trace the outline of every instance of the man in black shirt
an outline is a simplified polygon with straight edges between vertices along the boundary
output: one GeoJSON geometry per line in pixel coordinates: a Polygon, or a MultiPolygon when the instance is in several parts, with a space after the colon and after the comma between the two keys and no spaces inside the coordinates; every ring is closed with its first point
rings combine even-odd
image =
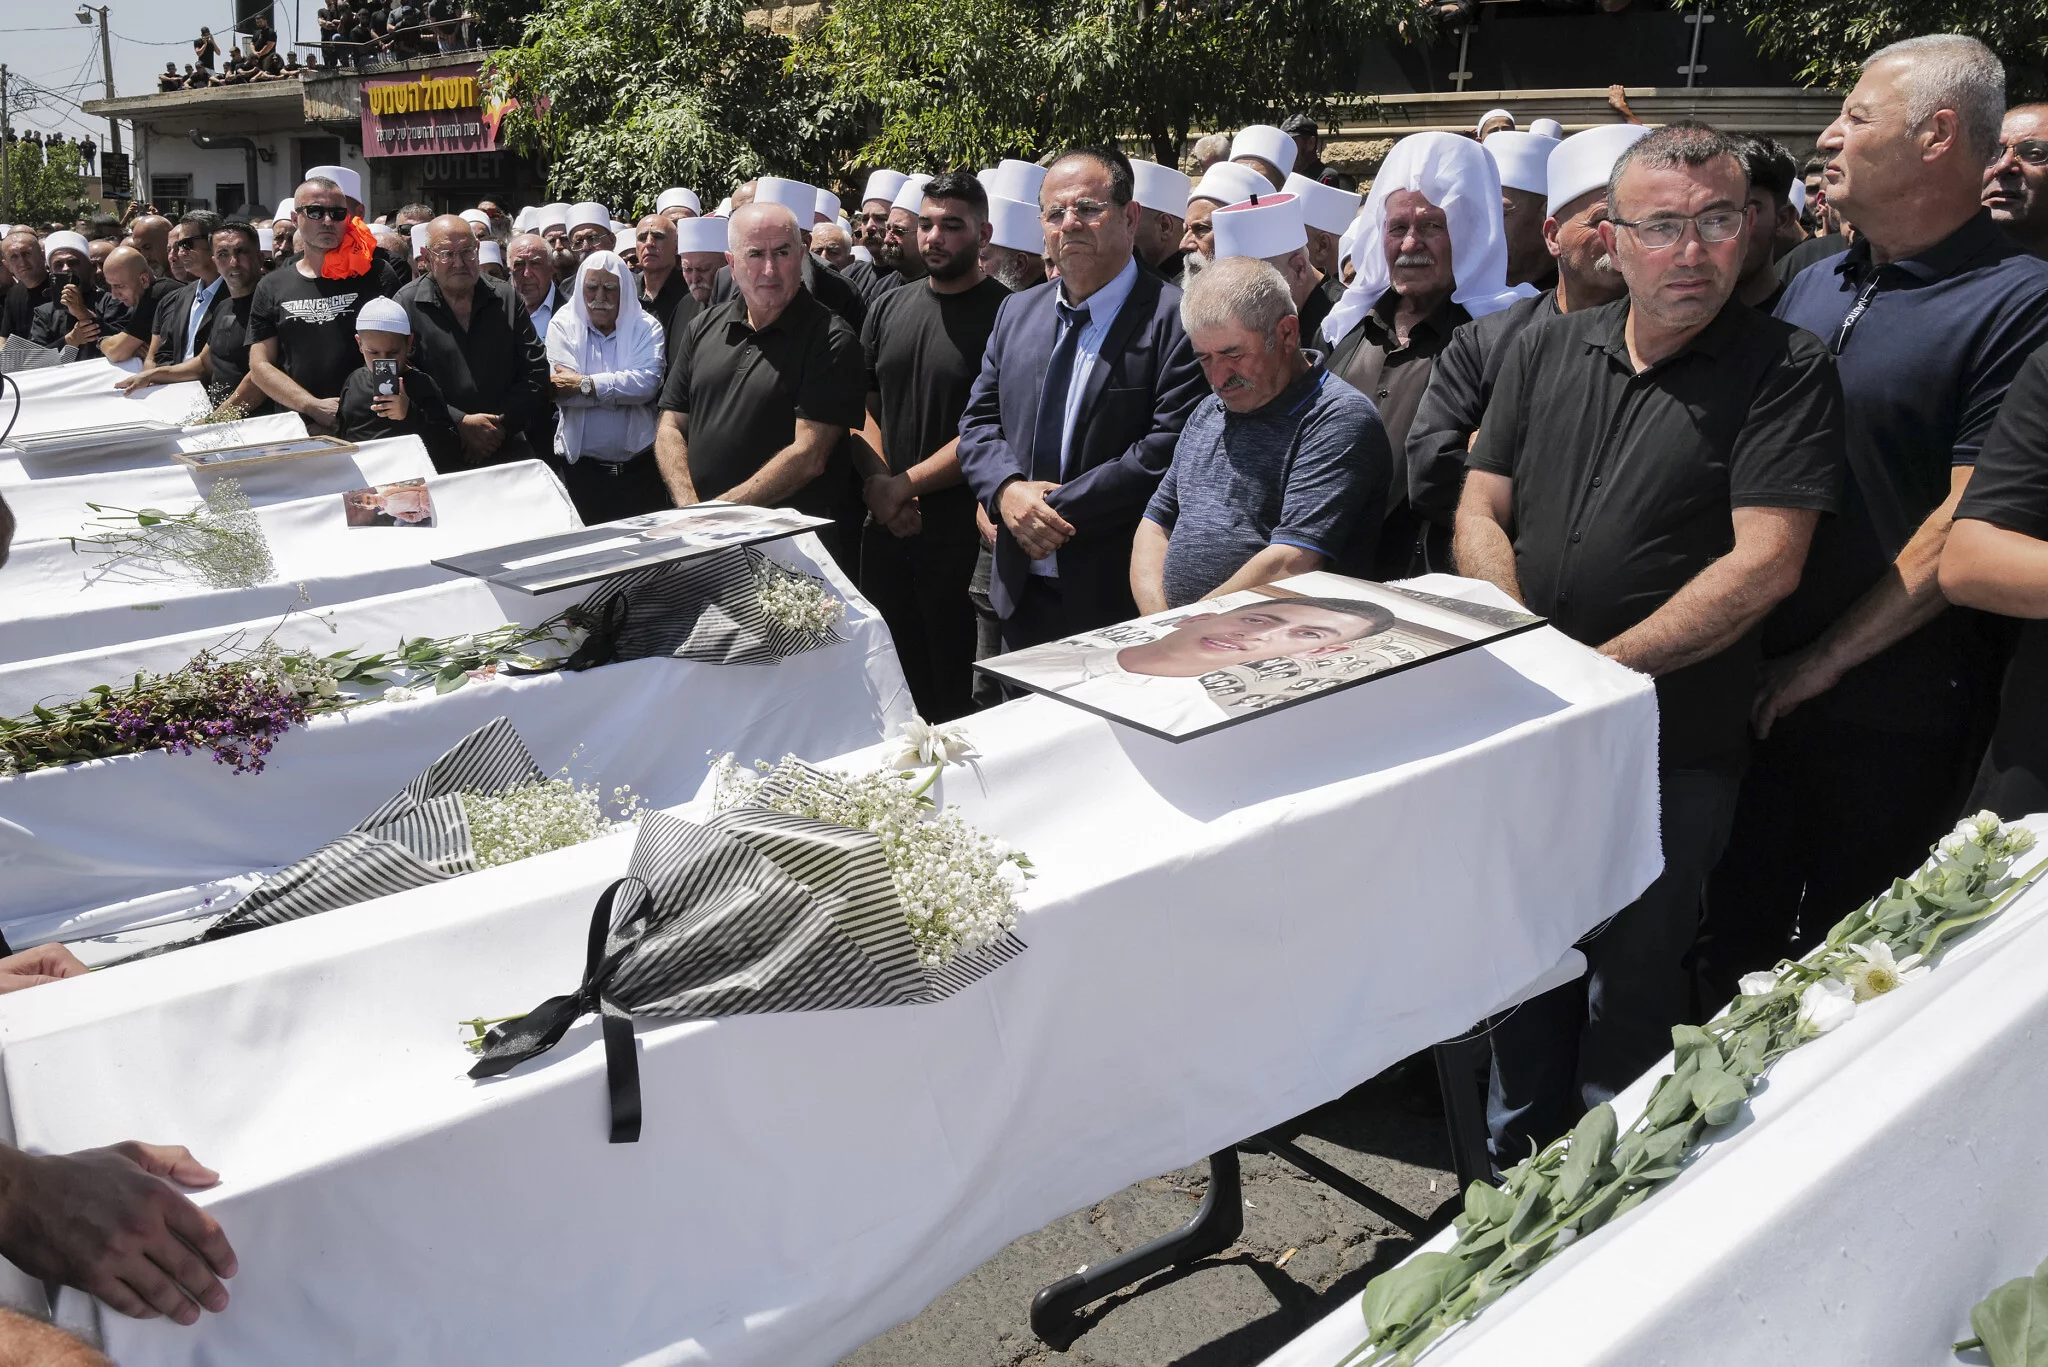
{"type": "Polygon", "coordinates": [[[1837,120],[1821,136],[1830,201],[1859,227],[1859,241],[1835,262],[1812,266],[1787,288],[1775,315],[1823,339],[1835,354],[1846,401],[1847,494],[1843,514],[1818,530],[1800,587],[1764,623],[1764,669],[1752,706],[1757,740],[1728,854],[1712,880],[1697,959],[1705,1010],[1729,997],[1741,975],[1809,947],[1848,911],[1915,868],[1956,817],[1991,730],[2010,627],[1971,611],[1948,608],[1937,581],[1942,544],[1982,443],[2020,365],[2048,336],[2048,266],[2000,232],[1978,202],[2004,105],[2002,63],[1976,39],[1945,35],[1898,44],[1871,57],[1837,120]]]}
{"type": "Polygon", "coordinates": [[[1788,198],[1797,168],[1789,152],[1774,140],[1746,135],[1739,140],[1750,182],[1749,200],[1755,212],[1755,226],[1748,239],[1748,247],[1736,293],[1737,300],[1761,312],[1772,312],[1786,285],[1775,270],[1775,255],[1789,224],[1796,230],[1797,215],[1788,198]]]}
{"type": "Polygon", "coordinates": [[[679,349],[681,335],[702,307],[695,297],[685,273],[680,269],[677,224],[664,214],[657,213],[644,216],[636,226],[635,239],[638,250],[638,272],[641,306],[662,326],[666,360],[672,363],[679,349]]]}
{"type": "Polygon", "coordinates": [[[152,277],[147,260],[132,248],[123,247],[110,254],[104,269],[110,294],[125,304],[113,331],[103,332],[100,354],[116,363],[141,358],[147,364],[151,358],[151,341],[160,309],[182,288],[175,279],[152,277]]]}
{"type": "Polygon", "coordinates": [[[867,366],[867,425],[855,453],[869,515],[864,529],[860,560],[860,587],[887,621],[920,715],[931,721],[949,721],[972,711],[972,665],[976,648],[976,620],[967,592],[979,550],[973,493],[966,487],[957,456],[958,425],[1001,303],[1010,292],[981,271],[978,251],[990,236],[986,194],[973,174],[952,171],[925,184],[919,224],[919,249],[928,277],[883,295],[872,306],[861,338],[867,366]]]}
{"type": "MultiPolygon", "coordinates": [[[[663,387],[655,449],[662,474],[678,507],[711,498],[763,506],[788,506],[823,517],[840,516],[852,490],[852,475],[840,450],[849,429],[863,422],[863,375],[859,338],[849,326],[800,287],[804,251],[795,215],[783,205],[762,203],[735,209],[728,228],[738,296],[693,319],[663,387]]],[[[842,545],[836,528],[823,528],[820,534],[840,564],[850,566],[858,548],[842,545]]]]}
{"type": "MultiPolygon", "coordinates": [[[[857,336],[865,321],[867,302],[854,284],[818,260],[806,250],[800,263],[802,288],[833,313],[844,320],[857,336]]],[[[734,297],[735,289],[732,267],[728,266],[719,272],[712,288],[711,303],[715,305],[726,303],[734,297]]],[[[757,182],[747,182],[736,189],[733,196],[734,210],[754,201],[757,182]]],[[[800,235],[807,239],[811,224],[800,221],[800,235]]]]}
{"type": "Polygon", "coordinates": [[[1988,809],[2008,818],[2048,810],[2048,621],[2048,511],[2048,346],[2031,356],[2008,392],[1956,512],[1956,520],[1942,552],[1938,581],[1949,603],[2024,619],[2006,674],[1998,723],[1965,810],[1988,809]]]}
{"type": "Polygon", "coordinates": [[[2019,105],[2007,111],[2001,124],[1999,153],[1987,169],[1981,201],[1997,224],[2036,257],[2048,258],[2048,102],[2019,105]]]}
{"type": "Polygon", "coordinates": [[[399,288],[395,272],[382,261],[370,256],[351,275],[327,276],[330,254],[341,271],[354,261],[340,253],[350,212],[346,195],[335,181],[319,176],[301,184],[294,195],[293,232],[302,254],[294,261],[267,274],[256,288],[247,325],[250,372],[256,384],[273,403],[298,413],[318,430],[333,431],[342,383],[360,365],[354,331],[355,314],[369,298],[390,296],[399,288]]]}
{"type": "Polygon", "coordinates": [[[1456,554],[1462,572],[1489,580],[1576,639],[1658,681],[1663,872],[1640,897],[1584,942],[1589,978],[1526,1002],[1496,1028],[1489,1119],[1496,1161],[1504,1166],[1568,1129],[1585,1110],[1608,1100],[1663,1053],[1689,1002],[1681,964],[1697,929],[1700,891],[1726,840],[1738,790],[1758,623],[1797,583],[1816,521],[1837,506],[1842,465],[1840,388],[1825,348],[1811,336],[1731,302],[1750,225],[1745,168],[1732,141],[1708,128],[1676,125],[1642,138],[1618,160],[1603,238],[1629,285],[1629,299],[1530,326],[1511,346],[1475,446],[1457,521],[1456,554]]]}
{"type": "Polygon", "coordinates": [[[546,350],[515,287],[482,274],[478,244],[469,224],[457,215],[443,215],[427,224],[426,274],[399,290],[396,296],[412,320],[415,366],[434,379],[456,424],[464,464],[478,466],[538,458],[552,448],[553,410],[546,350]]]}
{"type": "Polygon", "coordinates": [[[1563,313],[1597,307],[1622,298],[1627,289],[1600,235],[1599,225],[1608,218],[1608,179],[1620,154],[1651,130],[1639,124],[1616,124],[1587,130],[1564,140],[1551,156],[1544,228],[1545,247],[1557,262],[1557,285],[1552,289],[1460,326],[1434,362],[1428,385],[1410,426],[1405,463],[1409,500],[1417,512],[1434,524],[1453,519],[1465,477],[1466,456],[1490,400],[1499,370],[1511,342],[1528,326],[1563,313]]]}
{"type": "Polygon", "coordinates": [[[218,226],[210,239],[209,262],[216,273],[216,291],[196,338],[196,350],[172,364],[146,367],[140,374],[116,384],[125,391],[149,385],[193,381],[203,382],[214,402],[230,404],[252,414],[266,406],[265,396],[248,377],[248,347],[246,331],[255,286],[262,276],[260,244],[252,225],[238,220],[218,226]]]}
{"type": "Polygon", "coordinates": [[[221,226],[220,216],[209,211],[195,211],[182,217],[172,230],[168,246],[172,277],[180,285],[159,304],[151,328],[149,366],[175,365],[197,355],[203,349],[213,314],[229,297],[212,255],[212,238],[221,226]]]}
{"type": "Polygon", "coordinates": [[[47,269],[43,247],[35,232],[30,227],[20,226],[10,231],[0,243],[0,255],[13,279],[0,303],[0,340],[12,335],[27,339],[35,309],[55,299],[57,287],[47,269]]]}
{"type": "Polygon", "coordinates": [[[77,348],[68,359],[92,358],[100,355],[100,339],[118,333],[118,324],[127,309],[121,300],[97,288],[93,283],[88,249],[82,238],[74,232],[51,233],[47,246],[52,299],[34,308],[26,338],[37,346],[53,349],[77,348]]]}

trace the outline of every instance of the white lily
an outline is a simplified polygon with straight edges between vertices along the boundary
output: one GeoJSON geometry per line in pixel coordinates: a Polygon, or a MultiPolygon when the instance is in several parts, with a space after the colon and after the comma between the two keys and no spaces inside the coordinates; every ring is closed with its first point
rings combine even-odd
{"type": "Polygon", "coordinates": [[[1900,986],[1926,975],[1931,967],[1923,964],[1921,954],[1911,954],[1902,960],[1896,959],[1890,946],[1880,940],[1850,946],[1862,961],[1849,965],[1844,971],[1844,978],[1853,991],[1855,1000],[1860,1003],[1895,990],[1900,986]]]}
{"type": "Polygon", "coordinates": [[[1856,995],[1848,983],[1832,978],[1809,984],[1801,994],[1796,1020],[1797,1028],[1802,1035],[1810,1038],[1829,1033],[1852,1018],[1856,1009],[1856,995]]]}
{"type": "Polygon", "coordinates": [[[1738,982],[1739,994],[1746,997],[1765,996],[1775,991],[1778,985],[1778,978],[1774,971],[1765,970],[1748,973],[1742,976],[1738,982]]]}
{"type": "Polygon", "coordinates": [[[406,702],[415,700],[419,696],[416,690],[403,686],[395,685],[387,688],[382,695],[382,699],[387,702],[406,702]]]}
{"type": "Polygon", "coordinates": [[[973,744],[959,725],[933,725],[914,715],[900,726],[897,737],[904,746],[894,760],[895,767],[902,769],[958,763],[979,756],[973,744]]]}

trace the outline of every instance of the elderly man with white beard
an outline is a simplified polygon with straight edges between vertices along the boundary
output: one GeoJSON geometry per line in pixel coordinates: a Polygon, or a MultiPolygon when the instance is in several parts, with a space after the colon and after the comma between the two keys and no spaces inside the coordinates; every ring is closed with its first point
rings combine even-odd
{"type": "MultiPolygon", "coordinates": [[[[1473,140],[1446,133],[1422,133],[1401,140],[1383,164],[1361,218],[1354,250],[1356,276],[1321,328],[1331,348],[1329,369],[1375,401],[1395,453],[1405,452],[1410,429],[1437,358],[1460,325],[1510,306],[1519,295],[1506,285],[1506,254],[1498,173],[1492,158],[1473,140]]],[[[1451,525],[1426,519],[1410,502],[1405,468],[1397,464],[1371,577],[1393,580],[1448,561],[1451,525]]]]}
{"type": "Polygon", "coordinates": [[[1215,262],[1234,257],[1253,257],[1273,266],[1288,285],[1291,300],[1297,312],[1299,335],[1312,341],[1336,300],[1321,289],[1324,280],[1310,260],[1303,200],[1292,194],[1277,194],[1218,209],[1212,217],[1212,248],[1215,262]]]}
{"type": "MultiPolygon", "coordinates": [[[[1543,240],[1556,265],[1556,286],[1457,328],[1448,346],[1436,357],[1428,385],[1408,430],[1405,465],[1410,504],[1433,525],[1454,518],[1464,479],[1466,453],[1474,440],[1508,346],[1528,325],[1569,312],[1600,306],[1622,297],[1627,287],[1602,244],[1598,225],[1608,218],[1607,180],[1622,152],[1652,131],[1641,124],[1605,125],[1576,134],[1551,149],[1547,162],[1548,195],[1543,240]]],[[[1448,559],[1435,559],[1433,546],[1427,569],[1453,571],[1448,559]]]]}

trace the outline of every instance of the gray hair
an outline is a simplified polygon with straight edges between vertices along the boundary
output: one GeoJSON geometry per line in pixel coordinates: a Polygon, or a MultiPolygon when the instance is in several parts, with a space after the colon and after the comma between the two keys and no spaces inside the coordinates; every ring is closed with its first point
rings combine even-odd
{"type": "Polygon", "coordinates": [[[1748,172],[1742,146],[1727,134],[1702,124],[1675,124],[1662,127],[1631,144],[1614,163],[1607,186],[1607,198],[1611,215],[1621,219],[1619,188],[1624,173],[1631,167],[1640,166],[1646,169],[1697,168],[1724,157],[1729,159],[1744,179],[1744,196],[1748,188],[1748,172]]]}
{"type": "Polygon", "coordinates": [[[1196,175],[1208,164],[1227,160],[1232,140],[1230,135],[1218,132],[1205,135],[1196,141],[1189,156],[1196,175]]]}
{"type": "Polygon", "coordinates": [[[1999,58],[1980,40],[1960,34],[1932,34],[1904,40],[1877,50],[1861,66],[1866,73],[1875,63],[1892,57],[1909,60],[1901,81],[1906,97],[1909,126],[1918,129],[1940,109],[1949,109],[1956,115],[1962,140],[1979,161],[1987,165],[1997,154],[2005,108],[2006,76],[1999,58]]]}
{"type": "Polygon", "coordinates": [[[779,218],[787,223],[792,239],[801,251],[802,245],[802,230],[794,214],[786,205],[756,200],[733,210],[728,222],[728,250],[737,254],[742,250],[741,237],[743,228],[765,219],[779,218]]]}
{"type": "Polygon", "coordinates": [[[1185,332],[1234,325],[1261,334],[1270,348],[1278,345],[1278,322],[1297,313],[1286,279],[1277,268],[1262,259],[1224,256],[1203,266],[1185,288],[1180,305],[1181,323],[1185,332]]]}

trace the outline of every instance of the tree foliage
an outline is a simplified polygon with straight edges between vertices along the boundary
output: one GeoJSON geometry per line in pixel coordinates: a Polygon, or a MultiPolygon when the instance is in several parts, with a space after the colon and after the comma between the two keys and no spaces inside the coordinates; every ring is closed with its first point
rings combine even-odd
{"type": "Polygon", "coordinates": [[[1350,91],[1366,43],[1387,37],[1413,7],[1395,0],[841,0],[796,55],[796,66],[820,71],[854,121],[874,130],[851,155],[860,164],[980,165],[1000,155],[1036,156],[1065,143],[1141,135],[1156,159],[1171,165],[1190,131],[1278,117],[1291,109],[1323,109],[1330,97],[1350,91]]]}
{"type": "Polygon", "coordinates": [[[505,136],[516,148],[547,159],[551,192],[562,200],[596,200],[623,216],[650,208],[664,185],[729,186],[765,172],[807,173],[821,93],[787,72],[790,40],[744,22],[742,0],[550,0],[528,17],[521,45],[498,51],[487,62],[494,93],[519,102],[505,120],[505,136]]]}
{"type": "Polygon", "coordinates": [[[45,149],[19,140],[4,151],[9,160],[9,205],[0,207],[0,220],[41,225],[52,222],[69,224],[88,208],[83,199],[84,187],[81,171],[81,153],[69,142],[45,149]]]}
{"type": "Polygon", "coordinates": [[[2000,56],[2006,66],[2009,98],[2012,102],[2048,97],[2048,9],[2034,0],[1737,0],[1736,10],[1763,51],[1772,56],[1803,61],[1800,78],[1809,83],[1845,91],[1854,86],[1861,61],[1876,49],[1905,38],[1936,33],[1963,33],[1978,38],[2000,56]]]}

